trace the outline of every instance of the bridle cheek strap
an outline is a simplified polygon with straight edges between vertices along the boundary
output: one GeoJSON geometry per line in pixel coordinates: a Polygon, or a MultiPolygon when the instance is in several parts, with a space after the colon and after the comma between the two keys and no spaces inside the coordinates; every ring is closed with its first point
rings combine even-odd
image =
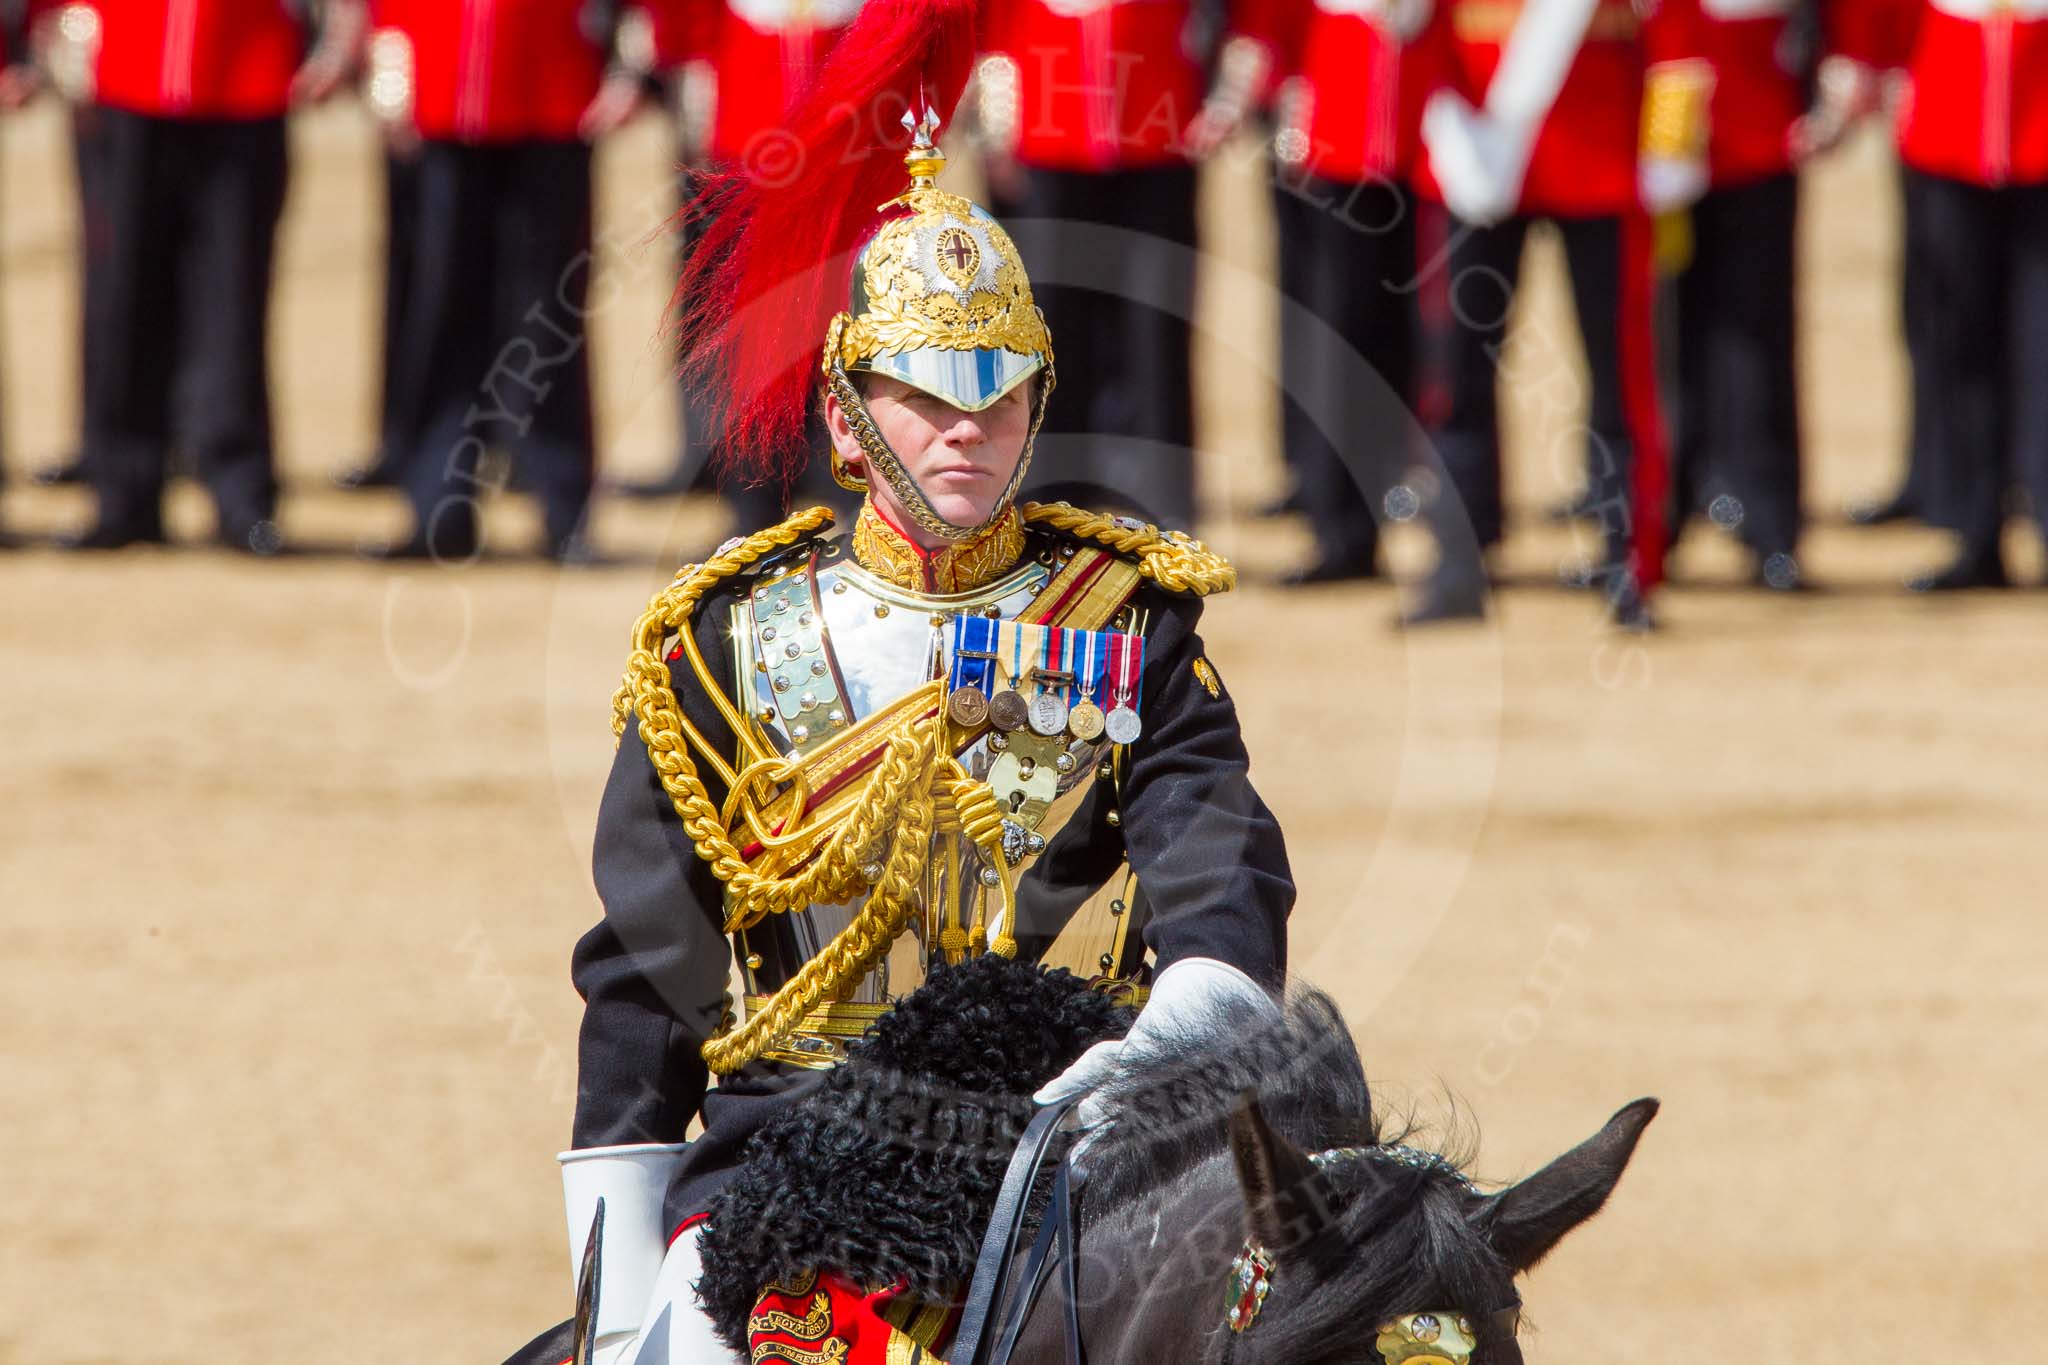
{"type": "Polygon", "coordinates": [[[1478,1342],[1472,1357],[1472,1365],[1524,1365],[1518,1337],[1521,1307],[1518,1302],[1488,1314],[1482,1323],[1478,1342]]]}

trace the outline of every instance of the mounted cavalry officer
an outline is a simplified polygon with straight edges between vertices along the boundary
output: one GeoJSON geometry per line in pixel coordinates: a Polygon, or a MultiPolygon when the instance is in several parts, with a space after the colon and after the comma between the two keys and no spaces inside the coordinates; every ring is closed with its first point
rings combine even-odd
{"type": "MultiPolygon", "coordinates": [[[[699,1362],[732,1358],[693,1298],[706,1215],[749,1138],[819,1081],[854,1040],[937,967],[986,953],[1075,965],[1141,1008],[1132,1040],[1231,1001],[1265,1010],[1282,977],[1293,888],[1280,830],[1251,785],[1234,707],[1196,632],[1204,598],[1234,583],[1227,563],[1181,532],[1015,499],[1055,385],[1053,346],[1011,238],[980,206],[937,187],[936,113],[956,102],[974,50],[967,0],[872,0],[787,125],[796,156],[781,176],[738,172],[710,183],[706,236],[681,287],[688,354],[715,362],[735,457],[782,449],[821,400],[836,475],[866,496],[846,536],[820,508],[727,543],[705,564],[686,566],[638,620],[613,719],[621,743],[598,817],[594,872],[605,915],[576,948],[572,975],[586,1000],[573,1150],[563,1155],[572,1254],[580,1258],[601,1197],[599,1360],[699,1362]]],[[[936,1345],[946,1322],[884,1323],[868,1290],[825,1275],[797,1320],[767,1304],[756,1317],[754,1359],[896,1360],[936,1345]],[[796,1321],[808,1356],[776,1352],[776,1324],[796,1321]]],[[[1092,1088],[1128,1039],[1094,1047],[1039,1094],[1047,1102],[1092,1088]]]]}

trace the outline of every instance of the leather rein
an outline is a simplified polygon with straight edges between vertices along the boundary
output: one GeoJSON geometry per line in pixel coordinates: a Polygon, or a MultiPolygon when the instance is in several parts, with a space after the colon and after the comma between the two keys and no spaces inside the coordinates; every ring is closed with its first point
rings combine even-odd
{"type": "Polygon", "coordinates": [[[1034,1305],[1057,1261],[1063,1286],[1066,1365],[1086,1365],[1080,1335],[1077,1274],[1078,1229],[1075,1191],[1078,1180],[1070,1161],[1061,1155],[1053,1180],[1051,1200],[1036,1237],[1015,1276],[1013,1272],[1032,1193],[1053,1149],[1058,1127],[1082,1097],[1077,1095],[1041,1108],[1027,1126],[1009,1163],[984,1239],[949,1359],[952,1365],[1007,1365],[1034,1305]]]}

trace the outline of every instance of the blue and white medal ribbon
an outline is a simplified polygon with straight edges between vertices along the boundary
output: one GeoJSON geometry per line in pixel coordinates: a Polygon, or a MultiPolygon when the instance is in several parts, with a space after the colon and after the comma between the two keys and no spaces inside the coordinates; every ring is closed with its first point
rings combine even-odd
{"type": "Polygon", "coordinates": [[[1105,722],[1104,713],[1096,699],[1103,673],[1106,637],[1101,631],[1077,632],[1074,664],[1076,676],[1074,691],[1075,700],[1067,716],[1067,728],[1078,740],[1091,741],[1101,736],[1105,722]]]}
{"type": "Polygon", "coordinates": [[[952,667],[949,678],[948,717],[964,729],[978,729],[989,717],[988,688],[996,662],[995,633],[997,622],[980,616],[962,615],[955,618],[952,667]]]}

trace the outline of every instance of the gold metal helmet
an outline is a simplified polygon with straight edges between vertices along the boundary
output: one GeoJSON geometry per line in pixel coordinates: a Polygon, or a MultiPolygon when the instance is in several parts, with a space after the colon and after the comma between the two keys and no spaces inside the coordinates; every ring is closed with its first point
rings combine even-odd
{"type": "MultiPolygon", "coordinates": [[[[1007,510],[1023,480],[1054,381],[1052,346],[1043,315],[1035,304],[1022,260],[1007,233],[983,207],[934,185],[946,159],[933,142],[938,117],[928,107],[920,120],[904,116],[914,138],[904,159],[912,186],[882,210],[893,211],[856,254],[848,310],[832,318],[821,363],[829,390],[840,402],[871,469],[882,474],[909,513],[930,533],[950,541],[971,537],[1007,510]],[[1039,376],[1027,442],[1011,482],[987,521],[964,527],[941,517],[878,432],[852,376],[859,372],[887,376],[971,413],[985,410],[1034,376],[1039,376]]],[[[862,487],[834,454],[834,475],[846,487],[862,487]]]]}

